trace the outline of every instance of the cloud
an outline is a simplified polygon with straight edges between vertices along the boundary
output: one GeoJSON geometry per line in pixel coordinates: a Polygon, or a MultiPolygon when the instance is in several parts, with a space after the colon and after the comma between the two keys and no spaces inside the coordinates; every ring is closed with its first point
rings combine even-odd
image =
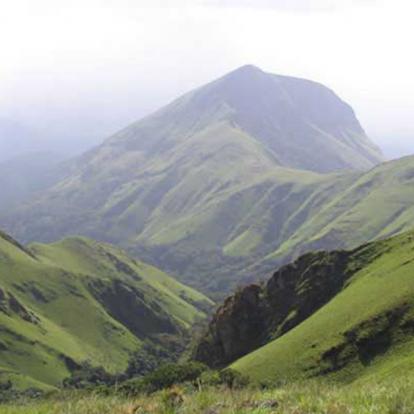
{"type": "Polygon", "coordinates": [[[201,4],[208,6],[234,8],[242,7],[246,8],[258,9],[262,8],[275,10],[295,12],[310,12],[333,11],[346,7],[350,7],[357,6],[362,4],[375,3],[375,0],[200,0],[201,4]]]}

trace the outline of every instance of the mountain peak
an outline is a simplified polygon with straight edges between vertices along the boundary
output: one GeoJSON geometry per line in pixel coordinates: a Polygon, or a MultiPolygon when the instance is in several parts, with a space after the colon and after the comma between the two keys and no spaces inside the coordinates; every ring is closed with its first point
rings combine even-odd
{"type": "MultiPolygon", "coordinates": [[[[325,173],[341,170],[368,170],[383,159],[380,150],[369,140],[350,106],[339,98],[332,90],[319,83],[309,80],[269,73],[252,64],[247,64],[185,95],[151,116],[122,131],[109,139],[110,144],[129,150],[133,149],[145,153],[158,154],[180,144],[184,137],[195,137],[203,131],[210,131],[220,125],[232,125],[230,133],[236,130],[248,135],[255,145],[259,144],[277,165],[297,169],[325,173]]],[[[207,134],[212,141],[218,133],[222,143],[228,139],[229,130],[225,127],[215,134],[207,134]]]]}
{"type": "Polygon", "coordinates": [[[253,65],[249,64],[240,67],[205,86],[197,89],[185,106],[181,106],[182,112],[179,116],[188,123],[190,113],[192,117],[190,125],[197,125],[201,128],[218,121],[226,121],[247,133],[267,149],[281,165],[288,167],[326,173],[338,170],[354,169],[361,170],[368,169],[382,160],[381,152],[367,137],[351,107],[343,101],[330,89],[321,84],[309,80],[272,74],[253,65]]]}
{"type": "Polygon", "coordinates": [[[230,74],[243,73],[247,74],[262,73],[262,74],[265,73],[262,69],[252,64],[246,64],[230,72],[230,74]]]}
{"type": "Polygon", "coordinates": [[[254,80],[263,79],[264,77],[268,77],[268,74],[258,67],[251,64],[247,64],[240,67],[230,72],[222,77],[221,80],[231,81],[250,82],[254,80]]]}

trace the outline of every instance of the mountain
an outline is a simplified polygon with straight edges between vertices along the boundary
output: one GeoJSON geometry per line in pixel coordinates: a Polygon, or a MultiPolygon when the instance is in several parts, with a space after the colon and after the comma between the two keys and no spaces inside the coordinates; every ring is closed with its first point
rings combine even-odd
{"type": "Polygon", "coordinates": [[[414,218],[414,210],[413,206],[414,196],[413,186],[414,180],[414,157],[410,156],[382,164],[352,180],[345,190],[331,198],[329,202],[322,206],[319,213],[300,227],[293,236],[285,240],[275,252],[269,255],[275,257],[282,255],[287,251],[292,252],[301,252],[333,247],[340,248],[355,246],[366,241],[386,237],[411,228],[414,218]]]}
{"type": "MultiPolygon", "coordinates": [[[[238,283],[238,271],[276,251],[283,242],[293,236],[297,228],[319,212],[321,206],[340,194],[359,177],[360,172],[370,168],[382,160],[380,152],[367,138],[351,108],[326,87],[310,81],[269,74],[252,66],[245,66],[180,98],[154,114],[130,126],[107,140],[104,144],[73,161],[61,180],[23,207],[1,217],[2,226],[23,241],[39,240],[49,242],[75,233],[117,244],[205,291],[222,294],[223,289],[238,283]]],[[[252,272],[249,277],[257,278],[257,272],[252,272]]]]}
{"type": "Polygon", "coordinates": [[[140,151],[147,155],[159,156],[163,153],[168,153],[179,144],[186,144],[187,153],[199,152],[193,147],[203,144],[197,140],[198,134],[204,134],[198,139],[205,141],[212,140],[211,135],[218,135],[221,145],[228,143],[226,136],[236,133],[243,134],[248,141],[258,145],[260,150],[277,165],[290,168],[309,170],[319,172],[330,172],[345,169],[367,169],[383,160],[380,150],[367,138],[352,109],[327,88],[317,83],[306,80],[269,74],[253,66],[248,65],[186,95],[146,119],[131,126],[108,141],[107,145],[130,151],[140,151]],[[187,147],[192,142],[192,148],[187,147]]]}
{"type": "MultiPolygon", "coordinates": [[[[201,294],[183,285],[154,267],[130,258],[122,251],[109,245],[84,238],[69,238],[53,244],[33,244],[25,248],[5,233],[0,234],[0,379],[10,379],[16,387],[24,388],[30,386],[45,388],[57,385],[82,363],[87,362],[94,366],[102,366],[110,372],[123,372],[136,352],[158,347],[169,353],[185,338],[194,322],[204,317],[213,303],[201,294]]],[[[141,363],[145,365],[145,352],[141,357],[141,363]]]]}
{"type": "Polygon", "coordinates": [[[395,237],[370,243],[350,251],[317,252],[302,256],[294,262],[279,269],[266,284],[249,286],[227,299],[214,316],[208,331],[199,343],[195,353],[197,359],[207,362],[211,365],[222,366],[234,361],[231,367],[258,381],[282,383],[286,380],[310,378],[322,376],[346,382],[371,376],[375,378],[394,377],[412,368],[414,363],[414,277],[414,232],[409,232],[395,237]]]}

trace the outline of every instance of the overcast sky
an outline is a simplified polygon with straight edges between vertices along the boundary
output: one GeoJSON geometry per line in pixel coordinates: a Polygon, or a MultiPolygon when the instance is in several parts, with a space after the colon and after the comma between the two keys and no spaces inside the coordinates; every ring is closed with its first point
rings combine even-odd
{"type": "Polygon", "coordinates": [[[104,137],[162,105],[184,92],[246,63],[254,64],[269,72],[309,78],[329,86],[353,106],[367,133],[389,153],[414,153],[414,60],[412,51],[414,35],[414,2],[406,0],[66,0],[0,0],[0,116],[18,120],[63,140],[75,136],[104,137]]]}

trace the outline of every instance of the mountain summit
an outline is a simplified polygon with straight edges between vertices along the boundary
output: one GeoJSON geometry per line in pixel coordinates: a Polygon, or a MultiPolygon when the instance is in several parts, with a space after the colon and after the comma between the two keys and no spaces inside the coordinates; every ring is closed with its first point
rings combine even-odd
{"type": "Polygon", "coordinates": [[[202,95],[219,96],[223,104],[231,108],[230,118],[242,129],[246,131],[272,152],[282,165],[300,169],[307,169],[320,172],[327,172],[342,169],[363,169],[371,167],[383,159],[380,151],[367,137],[350,106],[338,98],[331,90],[320,84],[307,80],[270,74],[252,66],[244,66],[198,92],[202,95]]]}
{"type": "Polygon", "coordinates": [[[325,173],[345,169],[367,170],[383,160],[381,152],[367,137],[350,106],[337,97],[334,92],[320,84],[307,80],[267,73],[252,65],[246,65],[216,80],[185,95],[152,116],[135,124],[114,137],[112,143],[128,141],[128,146],[145,150],[150,148],[156,151],[176,145],[185,139],[211,126],[221,124],[221,134],[226,135],[228,126],[240,130],[262,146],[263,150],[278,164],[282,166],[325,173]]]}

